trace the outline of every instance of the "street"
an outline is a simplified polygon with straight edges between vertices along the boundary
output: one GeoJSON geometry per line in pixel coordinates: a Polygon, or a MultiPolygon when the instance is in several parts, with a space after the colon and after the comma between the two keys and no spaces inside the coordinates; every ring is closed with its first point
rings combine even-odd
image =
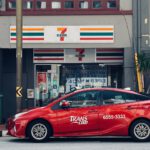
{"type": "Polygon", "coordinates": [[[90,149],[95,150],[149,150],[150,146],[150,142],[142,143],[132,141],[130,138],[101,138],[77,138],[51,138],[48,142],[42,143],[35,143],[31,142],[26,139],[19,139],[11,137],[0,137],[0,150],[31,150],[29,149],[36,150],[92,150],[90,149]]]}

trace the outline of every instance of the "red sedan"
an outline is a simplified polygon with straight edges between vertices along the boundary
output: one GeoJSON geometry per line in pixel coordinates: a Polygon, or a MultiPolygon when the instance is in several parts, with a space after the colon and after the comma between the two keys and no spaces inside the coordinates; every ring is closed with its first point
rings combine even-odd
{"type": "Polygon", "coordinates": [[[134,139],[138,141],[148,141],[150,138],[150,98],[147,97],[134,92],[125,90],[108,88],[89,88],[87,89],[77,90],[62,97],[52,102],[44,107],[36,108],[32,110],[15,115],[13,119],[9,119],[8,124],[8,134],[16,137],[23,138],[27,137],[30,139],[37,141],[42,141],[47,139],[50,137],[72,137],[79,136],[77,137],[90,136],[130,136],[134,139]]]}

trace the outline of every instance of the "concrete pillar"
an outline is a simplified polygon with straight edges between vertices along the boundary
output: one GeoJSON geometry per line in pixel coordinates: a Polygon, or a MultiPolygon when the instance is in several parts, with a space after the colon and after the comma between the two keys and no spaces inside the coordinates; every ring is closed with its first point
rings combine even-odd
{"type": "Polygon", "coordinates": [[[135,90],[136,86],[135,79],[135,75],[134,60],[134,53],[132,49],[130,48],[125,48],[124,51],[124,77],[123,86],[124,88],[129,87],[133,90],[135,90]]]}

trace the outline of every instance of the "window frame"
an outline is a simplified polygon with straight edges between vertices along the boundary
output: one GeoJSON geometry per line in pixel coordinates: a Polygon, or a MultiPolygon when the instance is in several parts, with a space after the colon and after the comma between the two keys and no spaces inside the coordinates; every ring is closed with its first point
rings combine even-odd
{"type": "Polygon", "coordinates": [[[63,5],[62,3],[63,7],[62,9],[67,10],[72,10],[76,9],[76,2],[73,0],[63,0],[63,5]],[[65,8],[65,2],[67,2],[68,1],[72,1],[73,3],[73,8],[65,8]]]}
{"type": "Polygon", "coordinates": [[[51,0],[49,1],[50,5],[50,8],[48,9],[53,10],[58,10],[59,11],[63,9],[63,5],[61,0],[51,0]],[[60,2],[60,8],[52,8],[52,2],[60,2]]]}
{"type": "Polygon", "coordinates": [[[120,2],[120,0],[115,0],[116,3],[116,7],[112,8],[108,8],[107,5],[108,2],[113,2],[114,0],[107,0],[107,2],[105,4],[107,10],[119,10],[120,2]]]}
{"type": "Polygon", "coordinates": [[[34,0],[23,0],[23,3],[29,1],[33,3],[32,5],[33,5],[31,9],[23,8],[23,5],[22,7],[23,11],[33,11],[34,9],[34,4],[35,6],[34,0]]]}
{"type": "Polygon", "coordinates": [[[79,0],[78,3],[78,9],[83,10],[89,10],[91,7],[91,1],[87,0],[79,0]],[[82,2],[83,1],[88,2],[88,8],[80,8],[80,2],[82,2]]]}
{"type": "MultiPolygon", "coordinates": [[[[12,9],[13,8],[9,8],[9,2],[15,2],[16,3],[16,0],[6,0],[6,10],[13,10],[11,11],[16,10],[16,8],[12,9]]],[[[18,4],[16,4],[16,5],[17,5],[18,4]]]]}
{"type": "Polygon", "coordinates": [[[37,10],[44,11],[48,9],[48,3],[47,5],[48,1],[46,0],[36,0],[35,3],[35,9],[37,10]],[[43,8],[37,8],[37,2],[39,1],[43,2],[41,1],[46,2],[46,8],[41,9],[43,8]]]}
{"type": "Polygon", "coordinates": [[[102,0],[92,0],[91,8],[94,10],[99,10],[103,9],[103,6],[104,4],[102,0]],[[99,8],[95,8],[93,7],[93,3],[97,1],[99,1],[101,3],[101,7],[99,8]]]}

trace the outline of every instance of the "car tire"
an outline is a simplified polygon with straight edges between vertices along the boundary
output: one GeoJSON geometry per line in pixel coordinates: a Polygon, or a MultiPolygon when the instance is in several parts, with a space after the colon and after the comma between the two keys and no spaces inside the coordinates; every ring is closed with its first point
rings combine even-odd
{"type": "Polygon", "coordinates": [[[130,130],[130,134],[132,138],[136,141],[143,142],[149,141],[150,139],[150,122],[146,120],[142,119],[141,119],[139,120],[138,120],[132,123],[130,130]]]}
{"type": "Polygon", "coordinates": [[[38,120],[31,122],[28,127],[27,130],[27,135],[32,141],[39,142],[47,141],[51,134],[52,133],[51,130],[50,126],[46,121],[42,120],[38,120]]]}

